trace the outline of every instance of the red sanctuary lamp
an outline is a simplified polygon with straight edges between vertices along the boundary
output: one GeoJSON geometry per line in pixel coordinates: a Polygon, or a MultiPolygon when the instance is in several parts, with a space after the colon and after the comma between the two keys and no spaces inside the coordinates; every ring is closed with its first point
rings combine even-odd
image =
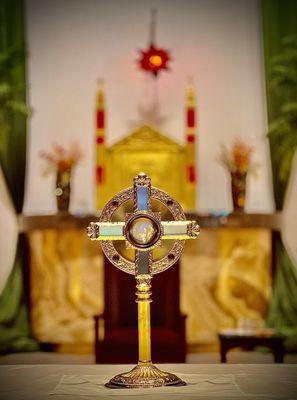
{"type": "Polygon", "coordinates": [[[150,43],[148,47],[144,50],[140,50],[141,54],[140,58],[138,61],[140,68],[144,71],[154,75],[156,78],[161,70],[168,70],[168,62],[171,60],[168,49],[160,48],[156,47],[154,43],[155,41],[156,19],[156,10],[153,9],[152,12],[151,22],[150,37],[150,43]]]}
{"type": "Polygon", "coordinates": [[[147,50],[141,50],[142,55],[139,61],[140,68],[145,71],[151,73],[157,77],[158,73],[162,70],[168,70],[168,62],[170,59],[169,52],[165,49],[157,48],[152,42],[147,50]]]}

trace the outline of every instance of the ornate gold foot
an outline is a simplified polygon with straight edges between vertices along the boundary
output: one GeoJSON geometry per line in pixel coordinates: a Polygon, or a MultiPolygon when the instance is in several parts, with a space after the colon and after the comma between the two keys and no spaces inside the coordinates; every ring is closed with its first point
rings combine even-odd
{"type": "Polygon", "coordinates": [[[159,370],[157,367],[151,364],[146,366],[138,365],[134,367],[131,371],[117,375],[110,380],[105,386],[112,388],[147,388],[165,386],[182,386],[187,384],[175,375],[159,370]]]}

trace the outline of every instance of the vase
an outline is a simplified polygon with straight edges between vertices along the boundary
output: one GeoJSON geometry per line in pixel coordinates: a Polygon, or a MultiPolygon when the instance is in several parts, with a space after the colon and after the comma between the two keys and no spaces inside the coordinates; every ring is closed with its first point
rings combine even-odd
{"type": "Polygon", "coordinates": [[[69,211],[70,200],[71,188],[71,169],[67,169],[69,170],[57,171],[56,182],[56,187],[55,191],[56,197],[57,209],[58,213],[68,213],[69,211]]]}
{"type": "Polygon", "coordinates": [[[244,212],[245,203],[246,195],[246,179],[247,173],[245,172],[235,171],[237,172],[231,172],[231,186],[232,194],[233,208],[233,212],[237,213],[241,213],[244,212]]]}

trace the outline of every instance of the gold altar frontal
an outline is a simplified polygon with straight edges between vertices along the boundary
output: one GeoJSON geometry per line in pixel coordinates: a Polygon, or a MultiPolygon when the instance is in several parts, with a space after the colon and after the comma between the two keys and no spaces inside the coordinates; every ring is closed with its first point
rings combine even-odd
{"type": "MultiPolygon", "coordinates": [[[[189,351],[193,352],[217,347],[217,333],[221,328],[235,327],[240,318],[251,317],[264,321],[271,292],[272,246],[272,233],[280,229],[281,222],[278,214],[270,215],[256,214],[232,215],[223,218],[196,214],[188,217],[195,218],[203,229],[203,233],[197,241],[189,242],[181,259],[180,278],[181,309],[188,317],[186,323],[186,337],[189,351]]],[[[20,229],[27,234],[30,247],[30,305],[31,326],[35,337],[42,343],[51,344],[62,351],[92,352],[94,331],[93,322],[93,315],[103,312],[104,307],[103,270],[104,259],[97,243],[89,241],[84,228],[91,221],[95,220],[96,216],[51,215],[45,216],[20,217],[20,229]]]]}

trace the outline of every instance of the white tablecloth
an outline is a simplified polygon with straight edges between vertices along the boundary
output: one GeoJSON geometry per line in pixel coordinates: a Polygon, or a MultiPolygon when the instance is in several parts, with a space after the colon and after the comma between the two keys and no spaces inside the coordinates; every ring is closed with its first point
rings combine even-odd
{"type": "Polygon", "coordinates": [[[19,365],[0,366],[0,400],[45,400],[108,399],[115,397],[130,398],[134,400],[141,399],[145,396],[145,400],[156,399],[183,399],[187,400],[198,399],[251,399],[255,400],[266,399],[297,399],[297,365],[282,364],[246,365],[227,364],[223,365],[168,364],[159,366],[161,369],[178,374],[183,379],[187,381],[189,385],[177,388],[129,389],[108,389],[104,387],[104,383],[116,374],[130,370],[133,366],[99,365],[19,365]]]}

